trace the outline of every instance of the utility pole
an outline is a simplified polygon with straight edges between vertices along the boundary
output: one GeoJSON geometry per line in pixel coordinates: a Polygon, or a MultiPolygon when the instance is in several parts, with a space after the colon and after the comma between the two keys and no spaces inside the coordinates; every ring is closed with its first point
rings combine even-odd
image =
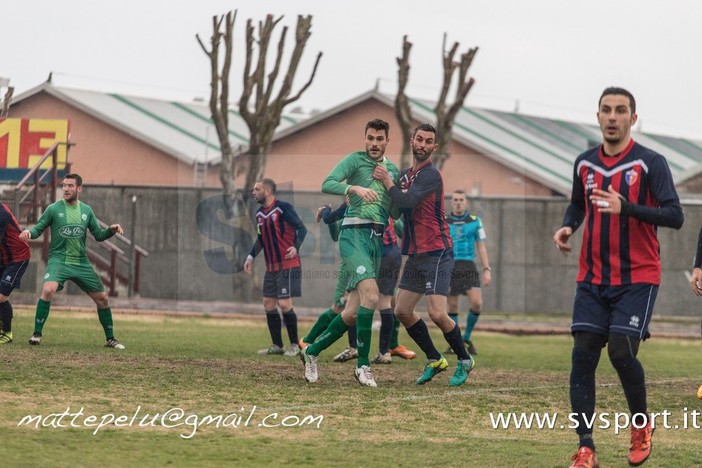
{"type": "Polygon", "coordinates": [[[0,77],[0,94],[3,88],[7,88],[3,99],[0,106],[0,118],[4,118],[8,116],[14,90],[15,87],[9,86],[10,80],[9,78],[4,78],[0,77]]]}
{"type": "Polygon", "coordinates": [[[130,240],[129,263],[128,290],[128,297],[132,298],[134,294],[134,286],[136,267],[136,253],[135,249],[136,245],[135,241],[136,233],[136,226],[137,204],[138,196],[134,193],[131,198],[132,205],[131,206],[131,221],[130,240]]]}

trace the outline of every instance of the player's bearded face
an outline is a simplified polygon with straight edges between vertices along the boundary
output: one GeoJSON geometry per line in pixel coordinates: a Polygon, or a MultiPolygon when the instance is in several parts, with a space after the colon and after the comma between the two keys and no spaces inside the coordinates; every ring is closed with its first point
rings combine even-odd
{"type": "Polygon", "coordinates": [[[65,201],[70,202],[75,202],[78,198],[79,188],[76,184],[74,179],[66,179],[63,183],[62,187],[63,189],[63,196],[65,201]]]}
{"type": "Polygon", "coordinates": [[[381,161],[389,141],[384,130],[377,130],[370,127],[366,132],[366,142],[365,140],[366,153],[375,161],[381,161]]]}
{"type": "Polygon", "coordinates": [[[438,147],[435,142],[435,133],[426,131],[420,130],[413,136],[410,143],[414,158],[419,162],[423,162],[430,158],[432,154],[438,147]]]}
{"type": "Polygon", "coordinates": [[[637,119],[637,115],[632,113],[628,97],[623,95],[607,95],[602,98],[597,115],[599,124],[602,132],[604,141],[611,144],[616,144],[629,140],[631,129],[637,119]]]}
{"type": "Polygon", "coordinates": [[[257,203],[262,204],[265,202],[266,196],[265,186],[261,183],[256,183],[252,191],[252,194],[257,202],[257,203]]]}

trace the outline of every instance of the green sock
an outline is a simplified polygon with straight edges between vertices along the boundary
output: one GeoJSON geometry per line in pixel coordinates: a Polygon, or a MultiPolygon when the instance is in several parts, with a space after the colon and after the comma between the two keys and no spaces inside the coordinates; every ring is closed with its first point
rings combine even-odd
{"type": "Polygon", "coordinates": [[[320,315],[307,335],[303,338],[303,342],[310,344],[314,342],[322,333],[336,316],[336,314],[331,307],[326,310],[320,315]]]}
{"type": "Polygon", "coordinates": [[[458,326],[459,322],[458,313],[448,313],[450,319],[451,318],[458,326]]]}
{"type": "Polygon", "coordinates": [[[366,366],[370,365],[369,355],[370,351],[371,333],[373,319],[374,309],[369,309],[359,305],[357,312],[356,326],[357,334],[357,344],[358,356],[357,367],[366,366]]]}
{"type": "Polygon", "coordinates": [[[470,309],[466,322],[466,326],[463,337],[465,341],[470,341],[472,332],[475,326],[478,321],[480,314],[470,309]]]}
{"type": "Polygon", "coordinates": [[[395,316],[394,321],[394,325],[389,345],[389,349],[393,349],[400,345],[399,344],[399,337],[400,323],[399,321],[395,316]]]}
{"type": "Polygon", "coordinates": [[[308,347],[306,351],[309,355],[318,356],[322,351],[330,346],[345,334],[349,327],[343,320],[341,314],[338,314],[330,323],[324,332],[319,336],[315,342],[308,347]]]}
{"type": "Polygon", "coordinates": [[[35,315],[35,320],[34,333],[42,333],[43,328],[47,319],[49,315],[51,302],[45,301],[40,298],[37,303],[35,315]]]}
{"type": "Polygon", "coordinates": [[[111,310],[109,307],[104,309],[98,309],[97,311],[99,320],[104,330],[105,335],[107,340],[114,338],[113,327],[113,323],[111,310]]]}

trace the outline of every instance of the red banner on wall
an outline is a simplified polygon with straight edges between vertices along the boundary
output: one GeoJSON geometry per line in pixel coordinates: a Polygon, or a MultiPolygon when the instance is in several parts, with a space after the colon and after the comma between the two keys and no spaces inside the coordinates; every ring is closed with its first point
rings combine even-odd
{"type": "MultiPolygon", "coordinates": [[[[4,119],[0,118],[0,180],[7,181],[19,181],[38,161],[55,142],[67,142],[69,133],[69,121],[65,120],[33,118],[29,119],[9,118],[4,119]]],[[[58,166],[60,170],[64,169],[67,161],[67,147],[59,144],[58,151],[58,166]]],[[[51,165],[51,160],[47,160],[41,167],[48,169],[51,165]]]]}

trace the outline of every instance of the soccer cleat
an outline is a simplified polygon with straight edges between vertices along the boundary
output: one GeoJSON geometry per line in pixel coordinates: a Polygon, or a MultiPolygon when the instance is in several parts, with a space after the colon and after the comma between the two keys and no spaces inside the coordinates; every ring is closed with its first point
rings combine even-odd
{"type": "Polygon", "coordinates": [[[268,348],[262,349],[257,351],[257,354],[262,355],[281,355],[285,353],[285,351],[283,347],[273,344],[268,348]]]}
{"type": "Polygon", "coordinates": [[[583,447],[578,448],[580,449],[577,452],[573,454],[572,458],[571,458],[573,462],[570,466],[570,468],[599,468],[599,463],[596,454],[594,450],[588,447],[583,447]]]}
{"type": "Polygon", "coordinates": [[[357,381],[362,385],[372,387],[378,387],[375,381],[370,367],[365,365],[355,369],[354,374],[357,381]]]}
{"type": "Polygon", "coordinates": [[[33,337],[30,337],[29,342],[30,345],[38,345],[41,343],[42,335],[41,333],[35,333],[31,336],[33,337]]]}
{"type": "Polygon", "coordinates": [[[398,345],[397,347],[390,349],[391,356],[398,356],[404,359],[413,359],[417,357],[417,354],[413,351],[409,349],[402,345],[398,345]]]}
{"type": "Polygon", "coordinates": [[[358,358],[358,353],[356,348],[347,348],[333,358],[333,361],[338,362],[345,362],[354,359],[358,358]]]}
{"type": "Polygon", "coordinates": [[[475,361],[471,356],[468,362],[463,361],[459,361],[456,369],[453,375],[449,381],[449,386],[459,386],[466,382],[469,374],[475,366],[475,361]]]}
{"type": "Polygon", "coordinates": [[[697,392],[697,397],[698,399],[702,399],[702,387],[701,385],[697,392]]]}
{"type": "Polygon", "coordinates": [[[643,464],[647,460],[651,453],[652,449],[652,443],[651,438],[654,430],[650,422],[645,427],[638,429],[633,426],[631,428],[631,442],[628,454],[628,461],[630,466],[638,466],[643,464]]]}
{"type": "Polygon", "coordinates": [[[309,343],[304,342],[301,338],[298,343],[299,349],[302,350],[306,349],[309,345],[309,343]]]}
{"type": "Polygon", "coordinates": [[[391,364],[392,360],[392,358],[390,352],[384,353],[386,354],[381,354],[379,351],[378,354],[373,358],[372,362],[376,364],[391,364]]]}
{"type": "Polygon", "coordinates": [[[478,354],[477,350],[474,345],[473,346],[472,340],[465,340],[464,338],[464,342],[467,348],[468,353],[472,355],[476,355],[478,354]]]}
{"type": "Polygon", "coordinates": [[[300,353],[300,349],[299,345],[295,343],[291,343],[287,348],[284,353],[284,357],[285,356],[293,357],[296,356],[300,353]]]}
{"type": "Polygon", "coordinates": [[[8,344],[12,342],[13,340],[12,332],[5,333],[4,331],[0,333],[0,344],[8,344]]]}
{"type": "Polygon", "coordinates": [[[124,350],[125,348],[126,347],[117,340],[114,337],[109,339],[106,342],[105,347],[112,348],[120,350],[124,350]]]}
{"type": "Polygon", "coordinates": [[[416,382],[417,385],[422,385],[432,380],[434,376],[443,371],[445,371],[448,366],[448,362],[442,355],[439,360],[434,361],[427,363],[424,369],[422,376],[419,377],[416,382]]]}
{"type": "Polygon", "coordinates": [[[310,355],[307,353],[307,349],[300,352],[300,356],[304,364],[305,369],[304,372],[304,377],[306,381],[313,383],[318,380],[317,361],[317,356],[310,355]]]}

